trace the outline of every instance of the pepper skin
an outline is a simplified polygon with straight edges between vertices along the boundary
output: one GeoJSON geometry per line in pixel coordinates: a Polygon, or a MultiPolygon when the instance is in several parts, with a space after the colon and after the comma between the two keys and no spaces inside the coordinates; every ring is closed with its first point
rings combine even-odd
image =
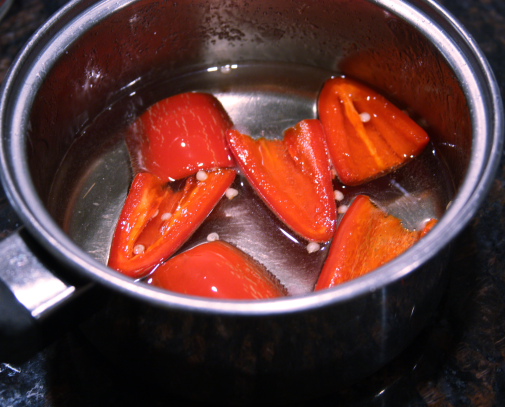
{"type": "Polygon", "coordinates": [[[400,219],[388,214],[379,208],[366,195],[359,195],[354,200],[339,224],[330,248],[329,253],[315,288],[317,290],[329,288],[364,275],[392,260],[407,250],[428,233],[436,223],[435,219],[429,220],[421,231],[412,231],[404,228],[400,219]]]}
{"type": "Polygon", "coordinates": [[[282,140],[263,139],[254,139],[235,130],[228,131],[228,143],[242,171],[263,200],[284,223],[299,235],[309,241],[325,242],[330,240],[334,232],[336,216],[336,206],[332,184],[330,163],[321,123],[316,118],[303,121],[286,131],[282,140]]]}
{"type": "Polygon", "coordinates": [[[181,179],[193,174],[200,170],[207,170],[215,168],[229,168],[235,165],[231,154],[226,143],[225,133],[234,125],[221,104],[215,96],[205,93],[189,92],[176,95],[157,102],[138,118],[131,127],[126,138],[134,167],[141,171],[153,173],[164,181],[171,181],[181,179]]]}
{"type": "Polygon", "coordinates": [[[236,175],[235,169],[222,169],[208,172],[206,180],[198,181],[195,176],[188,177],[180,189],[175,189],[168,183],[149,173],[139,173],[135,178],[124,206],[114,235],[109,258],[109,266],[131,277],[140,278],[148,274],[153,268],[172,256],[203,222],[225,193],[227,189],[232,183],[236,175]]]}
{"type": "Polygon", "coordinates": [[[331,78],[326,82],[319,96],[318,105],[319,116],[325,130],[331,158],[339,179],[343,184],[352,186],[361,184],[386,174],[405,164],[423,151],[429,141],[427,133],[405,113],[379,94],[360,83],[343,77],[331,78]]]}
{"type": "Polygon", "coordinates": [[[155,270],[151,277],[151,284],[168,290],[190,295],[224,299],[249,300],[282,297],[286,295],[284,287],[261,265],[237,248],[223,241],[214,241],[197,246],[172,258],[155,270]]]}

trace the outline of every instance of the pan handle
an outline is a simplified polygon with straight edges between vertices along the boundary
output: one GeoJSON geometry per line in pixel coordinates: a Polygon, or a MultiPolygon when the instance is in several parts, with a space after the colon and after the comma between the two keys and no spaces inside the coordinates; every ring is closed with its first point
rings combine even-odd
{"type": "Polygon", "coordinates": [[[70,282],[62,279],[62,266],[41,249],[25,229],[21,228],[0,242],[0,362],[21,363],[27,360],[59,336],[73,327],[92,311],[87,305],[92,304],[94,310],[101,303],[98,299],[104,292],[91,282],[75,281],[70,282]]]}

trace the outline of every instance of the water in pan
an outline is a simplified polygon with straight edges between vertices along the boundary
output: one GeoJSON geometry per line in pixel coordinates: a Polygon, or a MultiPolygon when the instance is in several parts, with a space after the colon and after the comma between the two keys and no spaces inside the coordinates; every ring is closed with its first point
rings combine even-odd
{"type": "MultiPolygon", "coordinates": [[[[132,179],[132,172],[125,144],[121,137],[121,129],[141,111],[162,98],[186,91],[203,91],[212,93],[222,102],[238,130],[256,137],[280,137],[285,129],[304,119],[317,117],[317,96],[324,82],[331,76],[331,72],[303,66],[250,64],[241,66],[228,65],[201,70],[162,81],[146,84],[141,81],[129,88],[123,97],[89,125],[70,151],[55,181],[55,185],[68,185],[68,168],[82,149],[81,143],[89,143],[90,134],[102,133],[120,116],[122,123],[115,123],[114,134],[84,166],[76,182],[72,181],[72,193],[67,193],[64,215],[60,217],[63,227],[80,246],[98,260],[106,264],[115,225],[132,179]],[[128,114],[113,115],[119,109],[125,110],[128,114]]],[[[240,175],[233,186],[240,192],[233,200],[223,199],[206,221],[181,250],[205,241],[210,233],[217,233],[221,239],[230,242],[251,255],[278,277],[293,296],[312,290],[329,248],[327,244],[315,253],[307,253],[307,242],[295,235],[279,221],[257,196],[244,178],[240,175]]],[[[442,164],[431,145],[423,155],[395,173],[359,187],[344,187],[336,182],[335,187],[343,192],[344,200],[339,204],[346,205],[359,193],[366,193],[387,210],[402,219],[407,227],[414,228],[430,217],[440,217],[451,197],[452,188],[442,164]]],[[[52,201],[63,195],[62,188],[54,187],[52,201]]]]}

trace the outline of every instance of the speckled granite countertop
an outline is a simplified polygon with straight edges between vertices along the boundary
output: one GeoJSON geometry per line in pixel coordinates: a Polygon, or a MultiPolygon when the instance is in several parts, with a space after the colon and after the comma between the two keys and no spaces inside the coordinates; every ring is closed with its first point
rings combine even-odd
{"type": "MultiPolygon", "coordinates": [[[[456,253],[450,265],[453,272],[450,287],[436,319],[407,351],[380,372],[357,386],[318,401],[317,405],[386,406],[477,406],[481,407],[505,405],[505,160],[502,164],[488,198],[470,226],[461,236],[456,253]]],[[[135,388],[128,387],[116,379],[114,371],[78,332],[71,332],[24,364],[17,366],[0,364],[0,406],[71,406],[190,405],[185,400],[168,400],[135,388]]],[[[488,58],[495,72],[503,94],[505,87],[505,2],[501,0],[439,0],[470,31],[488,58]]],[[[13,58],[37,28],[67,0],[17,0],[0,23],[0,82],[13,58]]],[[[0,237],[19,226],[18,221],[2,194],[0,196],[0,237]]]]}

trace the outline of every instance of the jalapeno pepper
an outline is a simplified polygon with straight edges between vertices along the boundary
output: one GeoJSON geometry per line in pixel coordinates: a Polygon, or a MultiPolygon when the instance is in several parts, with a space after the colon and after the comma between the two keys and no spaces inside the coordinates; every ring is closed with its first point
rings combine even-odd
{"type": "Polygon", "coordinates": [[[249,181],[264,201],[284,223],[296,233],[309,241],[322,242],[330,240],[334,232],[336,215],[336,204],[334,198],[329,157],[324,139],[324,132],[321,124],[317,118],[303,121],[286,131],[283,139],[255,139],[236,130],[228,131],[228,142],[238,164],[249,181]]]}
{"type": "Polygon", "coordinates": [[[429,141],[427,133],[413,120],[404,112],[398,108],[384,97],[366,86],[353,80],[338,76],[327,81],[322,90],[318,102],[319,116],[325,130],[331,158],[339,179],[346,185],[358,185],[390,172],[403,165],[423,151],[429,141]]]}
{"type": "Polygon", "coordinates": [[[206,173],[206,179],[200,181],[194,176],[188,177],[179,188],[174,188],[173,184],[164,182],[156,176],[150,173],[138,173],[134,180],[124,206],[114,235],[109,258],[109,266],[127,275],[137,278],[145,276],[154,267],[158,265],[173,255],[201,224],[219,201],[233,181],[236,174],[235,170],[229,169],[220,169],[206,173]]]}
{"type": "Polygon", "coordinates": [[[215,241],[202,244],[175,256],[156,269],[150,278],[152,284],[169,290],[186,294],[206,297],[228,299],[265,299],[285,296],[286,292],[284,288],[275,277],[268,272],[265,268],[239,249],[223,241],[215,241]]]}
{"type": "Polygon", "coordinates": [[[235,164],[226,143],[225,133],[234,125],[219,101],[212,95],[204,93],[189,92],[176,95],[157,102],[138,118],[128,133],[127,141],[133,160],[133,165],[140,170],[152,173],[165,181],[169,181],[181,179],[193,174],[199,170],[207,170],[215,168],[232,168],[235,164]]]}
{"type": "Polygon", "coordinates": [[[330,251],[316,285],[316,290],[328,288],[361,276],[381,266],[395,258],[407,250],[430,231],[437,221],[433,219],[428,221],[422,230],[416,231],[406,229],[402,224],[400,219],[388,214],[379,208],[366,195],[359,195],[354,200],[339,224],[330,248],[330,251]]]}

